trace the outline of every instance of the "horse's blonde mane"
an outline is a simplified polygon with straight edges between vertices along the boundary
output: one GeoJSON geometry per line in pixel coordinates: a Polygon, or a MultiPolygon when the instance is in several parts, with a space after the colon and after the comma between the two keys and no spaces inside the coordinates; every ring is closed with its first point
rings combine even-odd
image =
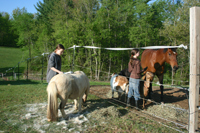
{"type": "Polygon", "coordinates": [[[85,74],[81,71],[76,71],[73,73],[78,74],[85,74]]]}

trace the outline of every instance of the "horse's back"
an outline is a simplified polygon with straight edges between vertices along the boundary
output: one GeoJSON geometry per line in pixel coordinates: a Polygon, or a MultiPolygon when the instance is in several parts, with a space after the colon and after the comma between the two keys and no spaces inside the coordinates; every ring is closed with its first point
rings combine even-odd
{"type": "Polygon", "coordinates": [[[141,57],[141,67],[143,68],[148,67],[147,71],[155,72],[154,64],[158,61],[157,60],[158,51],[153,49],[146,49],[148,50],[144,50],[141,57]]]}
{"type": "Polygon", "coordinates": [[[74,99],[81,95],[88,89],[89,89],[90,85],[89,84],[89,80],[85,74],[85,73],[81,71],[77,71],[72,74],[59,74],[53,77],[50,81],[48,86],[52,85],[51,84],[51,82],[55,82],[56,86],[57,86],[58,92],[59,94],[64,96],[64,95],[69,98],[72,99],[74,99]]]}
{"type": "Polygon", "coordinates": [[[87,89],[89,89],[90,86],[88,77],[87,77],[85,73],[81,71],[78,71],[74,72],[74,74],[71,74],[75,81],[78,87],[79,87],[80,93],[84,93],[87,89]]]}
{"type": "Polygon", "coordinates": [[[73,75],[72,73],[73,78],[78,81],[76,82],[83,86],[89,87],[89,80],[85,73],[82,71],[76,71],[76,73],[75,71],[73,75]]]}

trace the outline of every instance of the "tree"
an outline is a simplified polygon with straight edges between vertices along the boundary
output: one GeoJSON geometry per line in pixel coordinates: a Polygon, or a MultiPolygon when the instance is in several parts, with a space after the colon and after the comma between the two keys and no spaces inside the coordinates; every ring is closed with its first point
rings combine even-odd
{"type": "Polygon", "coordinates": [[[31,58],[31,50],[34,44],[33,38],[34,40],[34,35],[32,31],[33,31],[34,25],[34,15],[30,13],[27,13],[27,10],[24,8],[20,9],[18,8],[14,10],[13,11],[13,26],[16,30],[17,33],[16,33],[19,37],[17,43],[18,46],[23,47],[28,47],[29,51],[29,58],[31,58]]]}
{"type": "Polygon", "coordinates": [[[16,40],[18,36],[15,33],[13,28],[12,27],[12,19],[11,21],[10,16],[9,14],[5,12],[1,12],[0,15],[0,26],[1,24],[0,29],[0,45],[3,46],[17,47],[16,45],[16,41],[14,40],[16,40]]]}

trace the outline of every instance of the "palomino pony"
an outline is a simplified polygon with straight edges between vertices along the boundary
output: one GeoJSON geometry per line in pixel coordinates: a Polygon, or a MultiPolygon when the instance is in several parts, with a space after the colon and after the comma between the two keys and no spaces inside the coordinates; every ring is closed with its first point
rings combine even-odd
{"type": "MultiPolygon", "coordinates": [[[[165,62],[171,65],[172,68],[175,73],[178,68],[177,57],[176,49],[167,48],[165,49],[160,49],[156,50],[148,49],[143,51],[141,58],[141,67],[143,68],[148,67],[148,68],[144,73],[148,71],[149,72],[151,72],[158,77],[159,81],[161,85],[160,84],[161,96],[161,102],[163,102],[163,90],[164,88],[162,84],[163,84],[164,68],[165,62]]],[[[148,93],[149,98],[151,98],[152,86],[152,85],[150,82],[149,95],[148,93]]]]}
{"type": "Polygon", "coordinates": [[[74,100],[75,104],[75,109],[77,109],[77,101],[78,99],[79,106],[78,110],[81,111],[82,101],[82,97],[84,102],[86,101],[90,86],[88,77],[86,76],[84,72],[80,71],[77,71],[72,74],[59,74],[53,77],[50,81],[47,87],[48,99],[47,113],[47,117],[48,121],[57,121],[58,117],[58,103],[57,98],[60,98],[61,101],[60,106],[60,110],[62,114],[63,118],[67,118],[67,117],[64,111],[64,107],[66,104],[68,99],[76,99],[74,100]]]}

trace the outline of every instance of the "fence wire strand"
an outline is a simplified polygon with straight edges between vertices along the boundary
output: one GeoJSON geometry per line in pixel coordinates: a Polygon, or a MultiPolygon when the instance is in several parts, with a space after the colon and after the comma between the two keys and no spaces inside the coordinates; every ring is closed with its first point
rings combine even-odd
{"type": "MultiPolygon", "coordinates": [[[[148,113],[148,112],[135,107],[136,106],[129,105],[129,107],[131,107],[135,109],[139,109],[140,111],[138,112],[141,112],[149,115],[164,121],[170,123],[174,123],[177,127],[178,128],[183,127],[181,128],[188,129],[187,125],[185,125],[172,121],[158,116],[152,113],[148,113]]],[[[155,120],[151,119],[151,120],[155,121],[160,124],[162,124],[162,125],[172,129],[179,132],[184,132],[180,130],[167,125],[159,121],[159,122],[155,120]]],[[[126,105],[126,103],[121,101],[114,98],[110,98],[108,99],[111,99],[119,103],[126,105]]],[[[138,113],[137,112],[137,111],[133,111],[133,110],[131,111],[125,108],[123,108],[133,113],[137,114],[142,117],[145,117],[140,115],[142,114],[138,113]]],[[[121,106],[118,104],[114,103],[109,100],[108,102],[116,106],[121,106]]],[[[102,98],[96,95],[94,96],[96,96],[102,99],[102,98]]],[[[107,96],[106,95],[106,98],[109,98],[107,96]]]]}

